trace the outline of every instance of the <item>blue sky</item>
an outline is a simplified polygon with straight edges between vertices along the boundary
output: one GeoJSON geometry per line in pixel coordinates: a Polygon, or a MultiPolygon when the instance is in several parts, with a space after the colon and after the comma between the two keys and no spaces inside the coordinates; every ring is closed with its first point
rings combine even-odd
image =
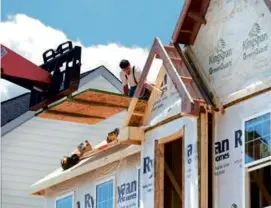
{"type": "Polygon", "coordinates": [[[22,13],[39,20],[45,24],[61,30],[72,40],[79,40],[85,45],[105,44],[114,42],[129,47],[136,45],[142,47],[150,47],[154,38],[158,36],[164,44],[168,44],[170,40],[183,4],[183,0],[139,0],[135,1],[121,0],[2,0],[2,20],[6,20],[8,15],[13,15],[18,13],[22,13]]]}

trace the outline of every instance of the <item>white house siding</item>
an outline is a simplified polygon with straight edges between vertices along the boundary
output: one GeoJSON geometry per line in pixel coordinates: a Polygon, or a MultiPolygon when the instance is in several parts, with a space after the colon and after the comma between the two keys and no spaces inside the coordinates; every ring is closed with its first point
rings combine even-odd
{"type": "Polygon", "coordinates": [[[80,202],[80,207],[87,208],[91,208],[96,207],[96,185],[103,181],[104,182],[110,179],[115,179],[114,187],[115,201],[116,205],[115,208],[119,208],[127,206],[133,208],[137,208],[138,187],[136,187],[136,191],[131,193],[127,193],[125,189],[124,194],[125,195],[121,195],[126,199],[130,198],[128,196],[135,194],[135,198],[129,200],[125,200],[121,202],[118,202],[119,198],[119,191],[121,190],[121,186],[127,188],[124,184],[134,182],[138,183],[138,168],[140,165],[140,158],[139,153],[134,155],[133,155],[100,168],[65,182],[54,187],[48,190],[46,196],[47,194],[46,208],[51,208],[55,206],[55,202],[56,198],[62,195],[70,192],[74,192],[75,203],[80,202]],[[86,203],[91,196],[92,200],[93,198],[94,206],[91,205],[91,203],[86,203]]]}
{"type": "Polygon", "coordinates": [[[84,84],[77,92],[76,90],[76,94],[86,90],[89,89],[97,89],[110,92],[119,93],[120,93],[118,89],[113,86],[108,80],[103,77],[103,76],[100,75],[98,76],[86,84],[84,84]]]}
{"type": "Polygon", "coordinates": [[[271,86],[271,26],[270,22],[271,16],[271,10],[269,1],[263,1],[251,0],[247,1],[229,0],[211,0],[206,16],[207,24],[202,26],[192,48],[194,52],[195,56],[198,61],[207,83],[209,83],[219,98],[221,102],[225,104],[236,99],[271,86]]]}
{"type": "Polygon", "coordinates": [[[45,201],[43,197],[39,197],[31,196],[28,190],[30,186],[35,182],[56,169],[60,167],[60,161],[63,156],[67,155],[76,148],[77,144],[87,139],[91,142],[93,146],[106,139],[107,133],[117,127],[121,126],[126,114],[126,110],[95,125],[87,125],[76,123],[59,121],[35,117],[24,123],[12,131],[2,137],[2,208],[43,208],[45,201]]]}
{"type": "Polygon", "coordinates": [[[250,117],[263,112],[269,110],[271,111],[271,92],[268,92],[248,100],[240,103],[227,109],[224,115],[217,113],[215,119],[216,124],[215,127],[215,142],[221,142],[222,140],[229,139],[229,150],[224,152],[219,153],[215,155],[215,159],[219,160],[219,156],[229,153],[229,157],[215,162],[215,187],[214,192],[215,196],[215,208],[225,208],[234,207],[233,204],[236,204],[238,208],[245,208],[245,205],[243,203],[243,188],[244,184],[242,180],[243,180],[243,168],[244,156],[243,152],[244,140],[244,131],[241,138],[242,142],[242,146],[238,139],[241,131],[243,131],[244,124],[244,120],[250,117]]]}

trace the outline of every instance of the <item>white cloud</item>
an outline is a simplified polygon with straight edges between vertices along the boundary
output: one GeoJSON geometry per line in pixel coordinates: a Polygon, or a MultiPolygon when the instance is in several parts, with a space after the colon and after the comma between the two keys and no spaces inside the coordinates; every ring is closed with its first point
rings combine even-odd
{"type": "MultiPolygon", "coordinates": [[[[64,42],[68,39],[65,33],[59,30],[46,25],[36,19],[34,19],[23,14],[18,14],[14,16],[9,16],[8,20],[0,23],[1,36],[0,37],[0,42],[29,60],[38,65],[42,64],[42,53],[46,50],[52,48],[56,48],[60,43],[64,42]]],[[[128,48],[115,43],[113,43],[106,45],[83,46],[79,41],[72,41],[76,44],[82,46],[82,64],[81,72],[87,71],[100,65],[104,65],[114,73],[118,78],[119,70],[118,65],[120,60],[124,58],[129,59],[131,63],[143,68],[145,62],[149,51],[144,48],[136,47],[128,48]]],[[[20,94],[26,90],[22,88],[3,80],[0,83],[2,101],[20,94]]],[[[158,70],[152,70],[153,72],[150,78],[153,78],[158,70]]],[[[159,63],[155,63],[153,67],[157,67],[159,63]]]]}

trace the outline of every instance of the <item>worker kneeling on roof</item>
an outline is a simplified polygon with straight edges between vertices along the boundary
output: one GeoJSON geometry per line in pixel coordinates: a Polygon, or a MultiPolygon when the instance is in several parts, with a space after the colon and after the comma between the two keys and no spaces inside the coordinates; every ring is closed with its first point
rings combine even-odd
{"type": "MultiPolygon", "coordinates": [[[[121,80],[123,84],[123,89],[124,95],[128,96],[133,97],[137,87],[138,83],[140,79],[141,74],[141,70],[138,67],[134,66],[132,68],[129,61],[124,59],[124,60],[121,61],[119,65],[122,70],[121,69],[120,76],[121,80]]],[[[144,89],[141,93],[141,97],[143,98],[147,98],[149,94],[148,90],[146,89],[144,89]]]]}

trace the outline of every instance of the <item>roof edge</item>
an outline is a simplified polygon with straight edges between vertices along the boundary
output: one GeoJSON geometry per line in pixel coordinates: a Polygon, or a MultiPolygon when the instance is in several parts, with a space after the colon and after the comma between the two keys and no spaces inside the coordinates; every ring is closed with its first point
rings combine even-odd
{"type": "Polygon", "coordinates": [[[206,21],[205,16],[207,12],[209,6],[210,0],[201,0],[195,1],[189,0],[185,0],[185,2],[177,22],[175,28],[173,32],[172,39],[173,44],[178,44],[193,45],[199,31],[202,24],[206,24],[206,21]]]}
{"type": "MultiPolygon", "coordinates": [[[[104,166],[114,162],[130,156],[139,153],[141,150],[141,146],[131,145],[124,149],[119,151],[117,151],[109,155],[102,157],[87,164],[83,164],[81,165],[85,168],[81,168],[77,167],[76,169],[70,169],[66,170],[63,174],[52,177],[47,180],[44,178],[31,185],[29,191],[31,195],[44,195],[44,190],[45,190],[53,186],[61,183],[71,179],[78,176],[92,171],[96,169],[104,166]]],[[[103,152],[96,154],[102,154],[103,152]]],[[[85,163],[88,160],[86,159],[85,163]]]]}
{"type": "Polygon", "coordinates": [[[28,94],[30,94],[30,92],[26,92],[26,93],[21,94],[17,96],[11,98],[2,102],[1,101],[1,105],[5,104],[6,103],[14,100],[24,96],[28,94]]]}

